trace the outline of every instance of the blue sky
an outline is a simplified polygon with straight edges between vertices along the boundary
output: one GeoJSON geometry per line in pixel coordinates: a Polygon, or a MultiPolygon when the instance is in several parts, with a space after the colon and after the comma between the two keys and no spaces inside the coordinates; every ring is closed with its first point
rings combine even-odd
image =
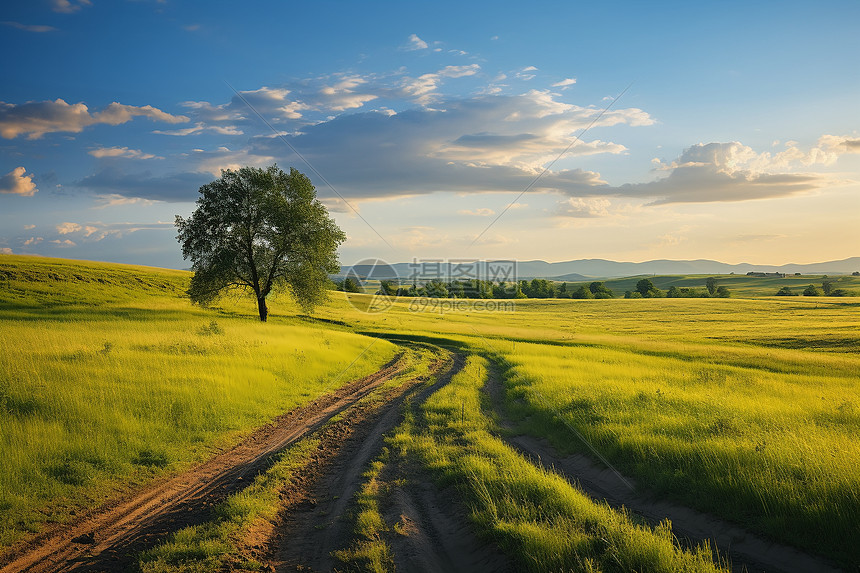
{"type": "Polygon", "coordinates": [[[615,259],[624,260],[703,258],[769,264],[812,262],[860,255],[856,231],[860,219],[860,2],[685,2],[547,3],[251,2],[246,4],[102,0],[36,0],[0,8],[0,70],[0,251],[186,268],[175,239],[173,216],[191,214],[199,186],[217,177],[222,169],[245,165],[295,167],[311,176],[321,198],[349,237],[340,250],[344,265],[372,256],[398,262],[419,258],[615,259]]]}

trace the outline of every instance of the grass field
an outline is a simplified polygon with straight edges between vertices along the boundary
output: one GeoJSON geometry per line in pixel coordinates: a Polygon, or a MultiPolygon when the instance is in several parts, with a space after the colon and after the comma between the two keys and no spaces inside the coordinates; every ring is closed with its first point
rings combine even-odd
{"type": "MultiPolygon", "coordinates": [[[[491,367],[501,378],[505,411],[520,432],[547,439],[561,452],[589,452],[569,427],[575,428],[612,463],[653,494],[720,515],[768,537],[827,556],[849,568],[860,560],[860,299],[852,297],[745,297],[741,288],[724,282],[734,293],[731,299],[516,300],[516,312],[484,312],[428,307],[416,313],[409,300],[397,300],[386,313],[365,314],[370,295],[337,293],[309,319],[283,296],[272,300],[273,319],[264,326],[254,320],[253,300],[228,300],[218,309],[193,308],[182,295],[189,273],[92,263],[0,256],[0,456],[9,462],[0,466],[0,524],[5,545],[48,520],[64,521],[76,506],[113,495],[118,488],[178,469],[278,414],[342,382],[373,370],[394,355],[397,337],[450,346],[467,355],[467,368],[416,410],[389,441],[390,456],[409,455],[421,461],[441,483],[454,483],[472,509],[474,526],[507,549],[523,567],[586,570],[713,570],[709,548],[683,552],[672,541],[669,526],[649,527],[593,501],[550,471],[537,467],[502,443],[500,430],[482,404],[482,388],[491,367]],[[358,356],[346,375],[339,374],[358,356]]],[[[374,509],[373,467],[361,502],[374,509]]]]}
{"type": "Polygon", "coordinates": [[[193,308],[182,295],[189,273],[99,264],[4,256],[0,258],[0,429],[0,544],[6,545],[47,521],[65,521],[77,505],[105,499],[128,482],[139,482],[159,473],[175,471],[208,454],[214,446],[235,442],[242,434],[344,382],[375,370],[394,355],[395,345],[345,331],[294,320],[261,324],[232,306],[221,312],[193,308]]]}
{"type": "Polygon", "coordinates": [[[326,310],[368,329],[427,339],[450,340],[485,351],[506,365],[507,401],[512,415],[522,420],[521,431],[550,439],[559,450],[589,452],[565,424],[572,424],[612,462],[654,492],[725,517],[783,542],[829,555],[844,564],[859,563],[860,483],[860,303],[857,298],[773,298],[767,299],[667,299],[562,301],[544,300],[518,301],[514,313],[479,313],[473,312],[413,313],[400,301],[384,316],[361,315],[339,300],[326,310]]]}

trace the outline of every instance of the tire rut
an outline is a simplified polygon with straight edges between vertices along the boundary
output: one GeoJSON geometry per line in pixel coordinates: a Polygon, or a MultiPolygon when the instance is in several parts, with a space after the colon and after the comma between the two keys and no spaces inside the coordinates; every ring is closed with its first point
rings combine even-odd
{"type": "Polygon", "coordinates": [[[75,523],[54,529],[7,553],[0,561],[0,571],[7,573],[23,571],[35,573],[58,571],[95,571],[118,572],[131,570],[134,566],[133,554],[164,539],[168,534],[190,525],[201,524],[209,518],[211,507],[251,484],[255,476],[270,467],[273,455],[320,428],[329,420],[370,394],[379,386],[405,369],[405,359],[402,351],[381,369],[363,378],[355,380],[301,407],[287,412],[254,432],[235,446],[176,476],[157,481],[123,500],[106,505],[82,515],[75,523]]]}
{"type": "MultiPolygon", "coordinates": [[[[781,573],[834,573],[842,570],[824,558],[811,555],[793,547],[766,539],[741,526],[711,514],[668,501],[651,497],[637,489],[632,490],[625,485],[613,470],[597,464],[589,457],[579,454],[561,456],[546,440],[524,435],[500,436],[508,445],[542,465],[551,468],[573,485],[597,501],[604,501],[614,508],[624,508],[641,517],[653,526],[667,518],[671,521],[673,532],[684,545],[688,546],[708,541],[712,548],[718,548],[721,556],[729,556],[733,571],[781,573]]],[[[483,389],[488,399],[485,403],[500,426],[510,432],[515,426],[505,417],[503,401],[504,392],[498,363],[490,361],[489,376],[483,389]]],[[[625,476],[625,480],[635,486],[635,480],[625,476]]]]}
{"type": "Polygon", "coordinates": [[[363,475],[369,464],[379,453],[384,445],[384,434],[397,426],[403,416],[403,405],[408,401],[420,402],[447,383],[462,366],[463,361],[457,358],[438,358],[430,372],[436,375],[436,382],[429,386],[421,385],[422,379],[411,381],[393,392],[377,408],[369,407],[349,415],[358,419],[350,435],[330,449],[327,456],[312,467],[303,469],[312,476],[297,476],[305,485],[287,496],[284,509],[269,544],[268,561],[274,571],[294,571],[298,570],[331,571],[339,562],[331,555],[334,551],[346,548],[352,539],[351,523],[347,517],[355,494],[363,484],[363,475]]]}
{"type": "MultiPolygon", "coordinates": [[[[355,495],[364,484],[364,472],[385,446],[384,435],[402,422],[405,404],[414,407],[450,381],[465,365],[465,355],[456,352],[439,368],[436,382],[429,386],[411,388],[394,399],[384,401],[384,411],[374,413],[362,429],[357,430],[318,472],[316,481],[306,490],[303,500],[294,499],[283,514],[271,541],[270,571],[332,571],[344,566],[332,555],[336,550],[346,549],[355,541],[350,517],[355,507],[355,495]]],[[[451,491],[440,491],[414,462],[392,453],[392,459],[385,464],[379,479],[388,486],[388,494],[380,502],[386,524],[400,522],[406,535],[388,532],[384,535],[390,543],[396,568],[404,571],[475,572],[499,572],[512,571],[507,558],[499,549],[478,539],[451,491]]]]}

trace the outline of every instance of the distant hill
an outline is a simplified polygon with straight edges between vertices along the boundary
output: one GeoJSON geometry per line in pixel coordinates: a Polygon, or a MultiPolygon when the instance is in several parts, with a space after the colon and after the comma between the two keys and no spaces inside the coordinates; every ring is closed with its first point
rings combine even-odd
{"type": "MultiPolygon", "coordinates": [[[[601,259],[583,259],[551,263],[542,260],[516,261],[516,275],[517,279],[546,278],[574,282],[595,278],[613,278],[645,275],[745,274],[749,272],[777,272],[789,274],[848,274],[860,270],[860,256],[847,259],[808,264],[758,265],[745,263],[731,264],[710,260],[655,260],[637,263],[629,262],[619,262],[601,259]]],[[[359,276],[371,276],[376,279],[399,278],[407,281],[418,271],[427,271],[428,266],[417,266],[413,263],[396,263],[384,267],[365,265],[357,268],[359,276]]],[[[457,277],[455,265],[442,263],[438,270],[444,276],[457,277]]],[[[485,265],[480,269],[481,279],[489,275],[485,265]]],[[[341,268],[341,276],[345,276],[351,267],[345,266],[341,268]]],[[[505,264],[498,261],[490,261],[488,265],[505,264]]]]}

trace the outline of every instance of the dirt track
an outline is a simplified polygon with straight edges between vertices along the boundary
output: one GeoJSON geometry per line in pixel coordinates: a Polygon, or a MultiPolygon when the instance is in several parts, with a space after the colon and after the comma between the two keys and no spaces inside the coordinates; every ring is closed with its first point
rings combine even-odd
{"type": "MultiPolygon", "coordinates": [[[[355,494],[363,483],[362,475],[384,447],[383,435],[402,421],[404,404],[418,404],[449,381],[466,361],[461,354],[436,365],[437,377],[432,385],[407,384],[390,392],[376,404],[362,404],[352,409],[343,424],[348,430],[334,426],[330,430],[339,444],[330,448],[324,444],[331,439],[324,435],[319,462],[305,468],[298,487],[282,496],[284,508],[278,522],[259,534],[257,558],[267,563],[276,571],[329,571],[344,566],[332,555],[335,551],[348,548],[353,540],[351,515],[355,494]]],[[[383,470],[381,480],[387,483],[389,494],[384,502],[384,517],[387,523],[402,522],[405,535],[389,532],[386,541],[390,542],[397,569],[405,571],[476,572],[509,570],[508,561],[496,548],[477,539],[471,529],[461,508],[452,501],[454,495],[437,490],[425,475],[393,454],[383,470]]]]}
{"type": "MultiPolygon", "coordinates": [[[[664,500],[653,498],[635,488],[635,481],[628,477],[622,476],[634,489],[629,488],[614,471],[580,454],[561,457],[547,441],[524,435],[517,435],[512,437],[501,437],[510,445],[536,462],[553,469],[595,500],[603,500],[615,508],[623,507],[654,525],[667,517],[671,520],[673,532],[682,542],[696,544],[708,539],[712,547],[717,547],[722,555],[730,558],[733,571],[780,573],[834,573],[842,570],[820,557],[811,555],[789,546],[768,540],[740,526],[710,514],[664,500]]],[[[493,367],[484,389],[503,426],[511,429],[512,425],[504,420],[503,389],[497,367],[493,367]]]]}
{"type": "Polygon", "coordinates": [[[283,415],[256,431],[236,446],[175,477],[152,484],[125,500],[88,512],[72,524],[47,532],[11,553],[0,557],[0,569],[5,573],[24,571],[36,573],[59,571],[128,571],[134,569],[133,554],[162,540],[171,532],[207,520],[212,506],[250,485],[255,476],[269,467],[272,455],[318,429],[335,415],[346,410],[404,369],[402,353],[377,372],[348,384],[304,406],[283,415]]]}

